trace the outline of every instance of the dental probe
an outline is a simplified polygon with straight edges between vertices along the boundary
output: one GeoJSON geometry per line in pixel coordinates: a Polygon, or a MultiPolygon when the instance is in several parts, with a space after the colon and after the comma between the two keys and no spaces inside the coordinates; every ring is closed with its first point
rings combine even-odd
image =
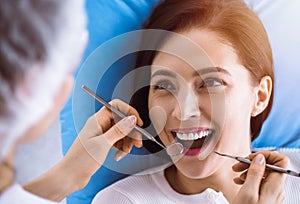
{"type": "MultiPolygon", "coordinates": [[[[149,139],[157,144],[164,149],[166,149],[166,150],[169,155],[174,156],[182,154],[184,149],[181,143],[173,143],[166,147],[160,143],[149,133],[147,131],[136,125],[135,125],[134,129],[140,133],[145,136],[149,139]],[[178,152],[174,153],[171,152],[172,148],[176,151],[178,152]]],[[[102,98],[98,96],[88,88],[84,85],[83,84],[82,89],[99,102],[121,118],[123,118],[127,117],[126,115],[117,109],[112,106],[108,103],[102,98]]]]}
{"type": "MultiPolygon", "coordinates": [[[[277,172],[283,173],[294,176],[299,177],[300,177],[300,173],[287,169],[280,167],[274,165],[266,164],[266,168],[277,172]]],[[[215,153],[221,156],[223,156],[231,158],[236,160],[247,164],[251,164],[251,160],[247,159],[243,157],[232,156],[227,154],[223,154],[215,151],[215,153]]]]}

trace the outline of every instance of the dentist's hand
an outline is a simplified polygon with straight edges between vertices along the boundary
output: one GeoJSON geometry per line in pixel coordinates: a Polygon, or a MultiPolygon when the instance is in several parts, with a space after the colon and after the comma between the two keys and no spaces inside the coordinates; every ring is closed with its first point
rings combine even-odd
{"type": "Polygon", "coordinates": [[[233,166],[233,170],[237,172],[243,172],[239,177],[234,179],[234,183],[242,185],[240,190],[238,194],[230,204],[236,204],[240,203],[249,204],[279,203],[283,203],[285,195],[284,187],[284,183],[286,176],[286,174],[276,172],[265,169],[266,162],[269,164],[274,165],[285,168],[287,168],[289,161],[287,157],[278,153],[269,151],[264,151],[255,153],[249,155],[249,159],[253,161],[250,166],[247,164],[242,163],[238,163],[233,166]]]}
{"type": "Polygon", "coordinates": [[[82,188],[86,185],[90,178],[101,166],[104,162],[112,145],[119,149],[115,156],[115,160],[120,160],[130,152],[133,145],[139,148],[142,147],[142,138],[141,134],[132,130],[137,123],[140,127],[143,123],[138,113],[134,108],[123,102],[117,99],[110,102],[111,105],[125,114],[129,116],[119,121],[113,116],[115,116],[110,110],[105,107],[101,108],[99,111],[89,118],[63,160],[69,164],[64,164],[64,166],[72,166],[73,171],[78,171],[77,180],[84,180],[84,182],[80,184],[80,188],[82,188]]]}
{"type": "Polygon", "coordinates": [[[119,160],[129,153],[133,145],[139,148],[142,146],[142,139],[140,134],[135,131],[131,132],[136,124],[141,126],[143,123],[139,116],[138,112],[134,108],[123,102],[120,100],[116,99],[112,101],[109,104],[129,116],[121,120],[117,117],[108,109],[104,107],[91,117],[89,118],[84,127],[79,134],[78,138],[87,151],[98,163],[102,164],[106,157],[108,152],[113,145],[120,150],[115,155],[115,160],[119,160]]]}

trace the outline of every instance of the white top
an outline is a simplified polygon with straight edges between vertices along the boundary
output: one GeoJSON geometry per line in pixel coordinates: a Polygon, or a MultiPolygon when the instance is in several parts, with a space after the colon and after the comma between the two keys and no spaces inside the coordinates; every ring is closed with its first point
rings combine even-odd
{"type": "Polygon", "coordinates": [[[217,192],[212,189],[208,188],[203,192],[198,194],[188,195],[184,195],[174,191],[167,181],[164,175],[164,171],[162,171],[152,174],[131,176],[124,179],[99,192],[93,201],[93,204],[101,204],[105,203],[116,204],[158,204],[174,204],[201,203],[224,204],[228,204],[226,199],[221,192],[217,192]]]}
{"type": "MultiPolygon", "coordinates": [[[[300,190],[300,177],[291,176],[287,176],[286,178],[285,187],[285,197],[284,204],[296,204],[300,203],[300,198],[299,194],[300,190]]],[[[300,172],[300,149],[298,148],[279,148],[278,147],[277,152],[285,155],[290,158],[290,162],[289,169],[298,172],[300,172]]],[[[267,149],[265,148],[260,148],[263,149],[267,149]]],[[[272,147],[269,148],[272,149],[272,147]]]]}
{"type": "MultiPolygon", "coordinates": [[[[143,175],[134,175],[126,178],[113,184],[107,188],[99,192],[96,196],[93,201],[94,204],[110,203],[111,204],[141,204],[139,203],[148,204],[169,204],[204,203],[227,204],[228,202],[221,192],[217,192],[209,188],[202,193],[190,195],[184,195],[174,191],[167,181],[164,175],[164,171],[163,170],[156,173],[143,175]]],[[[300,196],[298,195],[300,191],[300,177],[287,176],[285,185],[286,197],[284,203],[287,204],[291,204],[300,203],[300,196]]],[[[289,168],[296,171],[300,171],[300,149],[278,149],[278,152],[287,155],[290,159],[291,163],[289,168]]]]}
{"type": "Polygon", "coordinates": [[[0,195],[0,204],[58,204],[55,202],[53,202],[37,196],[28,192],[23,189],[21,185],[17,184],[14,184],[6,190],[1,194],[0,195]]]}

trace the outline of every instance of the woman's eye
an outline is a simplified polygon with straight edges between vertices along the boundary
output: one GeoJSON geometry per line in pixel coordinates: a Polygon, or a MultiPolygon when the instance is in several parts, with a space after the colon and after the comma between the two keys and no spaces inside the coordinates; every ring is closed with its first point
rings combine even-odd
{"type": "Polygon", "coordinates": [[[203,86],[206,88],[210,88],[214,87],[223,86],[223,83],[221,79],[213,78],[207,78],[209,79],[205,79],[204,82],[203,86]]]}
{"type": "Polygon", "coordinates": [[[171,82],[167,81],[161,81],[157,83],[153,86],[155,90],[174,90],[175,88],[175,87],[171,82]]]}

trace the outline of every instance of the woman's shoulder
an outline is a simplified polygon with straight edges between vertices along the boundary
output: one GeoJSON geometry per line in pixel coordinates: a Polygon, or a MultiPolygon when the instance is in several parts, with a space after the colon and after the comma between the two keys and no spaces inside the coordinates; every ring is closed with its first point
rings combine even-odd
{"type": "Polygon", "coordinates": [[[283,154],[289,158],[290,162],[289,168],[290,168],[295,171],[298,172],[300,171],[300,148],[278,148],[275,150],[279,153],[283,154]]]}
{"type": "MultiPolygon", "coordinates": [[[[289,204],[300,203],[300,198],[299,194],[300,190],[300,177],[298,177],[287,175],[285,185],[285,199],[284,204],[289,204]]],[[[293,170],[293,171],[300,172],[300,148],[276,148],[276,152],[283,154],[289,158],[290,162],[288,169],[293,170]]]]}
{"type": "MultiPolygon", "coordinates": [[[[163,175],[163,171],[149,174],[132,175],[121,180],[120,180],[104,189],[99,192],[94,199],[93,202],[94,203],[141,203],[139,202],[145,203],[146,200],[150,198],[147,197],[149,191],[155,191],[155,187],[157,184],[156,180],[163,175]]],[[[155,194],[155,192],[150,193],[151,193],[155,194]]]]}
{"type": "Polygon", "coordinates": [[[141,190],[147,187],[147,186],[151,186],[155,184],[154,179],[159,173],[156,173],[152,174],[144,174],[132,175],[127,177],[123,179],[118,181],[110,186],[109,187],[113,189],[118,189],[116,190],[122,191],[126,190],[131,192],[133,190],[137,191],[135,190],[138,188],[141,190]]]}
{"type": "MultiPolygon", "coordinates": [[[[300,177],[290,176],[288,175],[286,179],[285,188],[285,194],[286,192],[285,200],[284,204],[300,203],[300,198],[299,194],[300,190],[300,177]]],[[[300,170],[300,148],[280,148],[276,150],[279,152],[289,157],[290,161],[289,169],[299,172],[300,170]]]]}
{"type": "Polygon", "coordinates": [[[251,149],[254,151],[259,151],[264,150],[275,151],[288,157],[290,161],[290,167],[292,168],[296,168],[292,170],[300,170],[300,148],[296,148],[280,147],[263,147],[259,148],[251,149]]]}

